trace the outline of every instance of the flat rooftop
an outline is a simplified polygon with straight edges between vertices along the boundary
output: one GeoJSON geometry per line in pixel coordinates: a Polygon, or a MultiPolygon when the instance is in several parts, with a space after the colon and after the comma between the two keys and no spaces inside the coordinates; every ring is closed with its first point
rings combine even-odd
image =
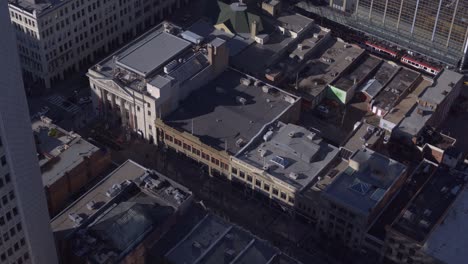
{"type": "Polygon", "coordinates": [[[448,96],[449,96],[455,86],[461,82],[463,77],[459,74],[449,70],[444,70],[434,82],[431,86],[427,87],[422,93],[418,100],[424,102],[429,102],[437,106],[434,108],[425,107],[415,104],[398,126],[399,131],[403,132],[411,136],[417,135],[426,124],[436,110],[438,105],[448,96]]]}
{"type": "Polygon", "coordinates": [[[331,161],[337,157],[339,149],[323,141],[317,134],[297,125],[280,123],[275,126],[271,126],[272,130],[268,130],[260,137],[243,151],[235,157],[261,170],[264,166],[268,166],[268,170],[264,172],[300,190],[317,181],[317,176],[331,161]],[[264,141],[264,137],[271,137],[268,141],[264,141]]]}
{"type": "Polygon", "coordinates": [[[369,76],[372,71],[382,63],[382,60],[370,55],[366,53],[365,55],[360,57],[355,63],[355,67],[349,68],[344,73],[339,79],[332,83],[333,86],[338,88],[344,91],[347,91],[357,85],[369,76]]]}
{"type": "Polygon", "coordinates": [[[156,34],[149,36],[119,55],[116,60],[117,65],[125,68],[146,77],[171,59],[192,45],[191,43],[174,35],[164,32],[159,32],[156,34]]]}
{"type": "Polygon", "coordinates": [[[360,90],[365,93],[372,98],[374,98],[388,82],[396,74],[400,67],[394,64],[389,63],[388,61],[385,61],[379,65],[377,70],[370,78],[368,82],[364,83],[360,90]]]}
{"type": "Polygon", "coordinates": [[[405,208],[408,203],[413,197],[432,176],[437,169],[437,165],[430,161],[424,159],[416,168],[406,180],[412,184],[404,184],[399,191],[374,222],[368,232],[371,235],[383,241],[384,241],[387,233],[387,227],[391,225],[395,219],[399,216],[401,211],[405,208]]]}
{"type": "Polygon", "coordinates": [[[400,70],[375,98],[374,98],[372,107],[373,105],[381,109],[388,111],[394,106],[402,94],[420,78],[420,74],[412,70],[405,68],[401,68],[400,70]]]}
{"type": "Polygon", "coordinates": [[[463,81],[463,75],[453,71],[449,70],[444,70],[434,81],[433,85],[427,88],[423,93],[420,98],[420,100],[432,103],[437,105],[443,102],[449,93],[450,94],[457,84],[463,81]]]}
{"type": "Polygon", "coordinates": [[[414,108],[417,103],[418,98],[427,87],[431,85],[431,81],[427,80],[423,78],[412,92],[407,94],[398,104],[393,107],[393,110],[388,113],[383,118],[394,124],[400,123],[408,114],[412,108],[414,108]]]}
{"type": "MultiPolygon", "coordinates": [[[[421,244],[427,243],[427,239],[430,235],[434,227],[438,228],[437,226],[448,210],[460,191],[464,190],[464,180],[465,174],[443,167],[439,167],[432,176],[412,199],[401,213],[399,217],[392,223],[391,228],[421,244]]],[[[439,225],[443,228],[447,223],[439,225]]],[[[451,221],[447,217],[444,219],[451,221]]]]}
{"type": "MultiPolygon", "coordinates": [[[[260,37],[268,35],[268,40],[263,44],[261,44],[254,42],[249,46],[232,58],[231,61],[235,67],[252,75],[259,74],[263,75],[266,68],[270,67],[273,64],[285,54],[294,42],[298,42],[291,35],[283,34],[277,30],[273,30],[264,34],[257,35],[260,37]]],[[[278,18],[274,19],[265,16],[265,24],[276,29],[282,27],[297,33],[301,36],[306,32],[305,28],[311,26],[314,22],[313,20],[299,14],[282,13],[278,18]]],[[[313,32],[320,32],[320,27],[313,27],[313,32]]]]}
{"type": "Polygon", "coordinates": [[[310,97],[314,97],[318,95],[344,71],[352,64],[353,64],[355,59],[361,56],[365,51],[358,47],[336,40],[331,40],[330,44],[324,49],[322,53],[318,54],[316,58],[311,59],[307,64],[308,69],[304,74],[305,78],[299,81],[299,87],[301,94],[303,93],[306,98],[310,97]]]}
{"type": "MultiPolygon", "coordinates": [[[[206,42],[202,42],[199,48],[195,50],[195,46],[181,37],[182,30],[175,25],[165,22],[156,26],[107,57],[94,66],[89,69],[88,75],[98,78],[106,78],[114,81],[117,85],[143,93],[149,96],[153,96],[147,90],[147,84],[151,84],[158,88],[165,84],[174,81],[182,84],[210,65],[207,56],[208,53],[205,46],[206,42]],[[164,30],[165,25],[171,29],[170,34],[164,30]]],[[[210,40],[219,43],[220,39],[215,39],[210,40]]]]}
{"type": "Polygon", "coordinates": [[[187,188],[171,180],[158,172],[150,170],[130,160],[129,159],[111,173],[54,218],[51,222],[52,229],[56,237],[64,237],[73,232],[79,227],[88,221],[98,217],[104,213],[110,205],[118,198],[120,194],[125,195],[127,187],[131,185],[136,187],[143,193],[162,206],[168,206],[177,210],[182,200],[174,196],[176,192],[181,193],[185,200],[192,194],[187,188]],[[77,223],[70,219],[70,214],[78,215],[83,219],[81,223],[77,223]],[[95,208],[91,210],[88,208],[90,203],[95,204],[95,208]],[[159,186],[157,189],[153,186],[159,186]]]}
{"type": "Polygon", "coordinates": [[[32,123],[32,128],[36,143],[36,147],[39,154],[39,165],[41,169],[43,185],[47,187],[51,185],[62,177],[68,172],[83,162],[84,160],[100,150],[100,149],[82,138],[76,133],[66,131],[59,127],[51,123],[50,119],[46,118],[42,120],[34,120],[32,123]]]}
{"type": "Polygon", "coordinates": [[[378,135],[379,133],[378,128],[368,124],[362,123],[359,127],[352,131],[350,136],[345,141],[342,145],[347,149],[354,153],[355,152],[360,149],[362,149],[363,145],[367,145],[371,147],[382,137],[378,135]],[[373,132],[369,131],[373,128],[376,130],[373,132]]]}
{"type": "Polygon", "coordinates": [[[468,203],[468,187],[464,186],[460,191],[458,196],[449,210],[444,216],[442,223],[435,228],[427,240],[422,249],[427,254],[444,263],[464,263],[468,257],[466,249],[468,246],[468,236],[466,236],[468,229],[468,203]]]}
{"type": "Polygon", "coordinates": [[[174,247],[165,256],[172,264],[192,264],[196,263],[209,264],[215,264],[230,263],[239,264],[243,263],[247,264],[254,263],[263,264],[272,263],[268,261],[275,259],[283,263],[299,264],[299,262],[282,254],[279,250],[267,242],[255,237],[250,233],[236,226],[231,225],[220,218],[211,214],[206,216],[174,247]]]}
{"type": "Polygon", "coordinates": [[[403,175],[406,170],[406,166],[398,162],[371,150],[367,149],[362,149],[357,151],[350,157],[349,166],[340,174],[336,178],[326,189],[324,194],[331,200],[346,206],[355,212],[362,215],[368,215],[387,193],[393,184],[403,175]],[[358,165],[359,169],[356,168],[358,165]]]}
{"type": "Polygon", "coordinates": [[[164,119],[165,123],[178,130],[193,134],[206,144],[219,150],[227,150],[228,153],[235,154],[257,134],[261,131],[264,126],[273,122],[283,113],[287,111],[293,104],[297,102],[298,98],[275,87],[257,82],[257,87],[252,79],[249,85],[242,84],[240,80],[250,78],[233,70],[229,70],[221,74],[218,78],[201,88],[195,91],[185,100],[180,104],[179,108],[164,119]]]}
{"type": "Polygon", "coordinates": [[[49,0],[35,1],[38,3],[33,3],[33,1],[27,0],[8,0],[9,4],[21,9],[22,9],[32,14],[34,10],[35,11],[39,14],[54,10],[57,7],[69,1],[65,0],[49,0]]]}

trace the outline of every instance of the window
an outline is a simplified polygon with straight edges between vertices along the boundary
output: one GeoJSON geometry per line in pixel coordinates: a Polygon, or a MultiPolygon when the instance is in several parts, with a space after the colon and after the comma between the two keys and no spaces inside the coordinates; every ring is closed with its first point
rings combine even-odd
{"type": "Polygon", "coordinates": [[[280,197],[285,200],[286,200],[287,197],[285,193],[283,192],[281,192],[280,197]]]}
{"type": "Polygon", "coordinates": [[[261,181],[257,179],[255,181],[255,185],[259,187],[260,189],[261,185],[261,181]]]}
{"type": "Polygon", "coordinates": [[[274,188],[273,187],[273,191],[272,191],[274,195],[276,195],[277,196],[279,192],[278,189],[274,188]]]}
{"type": "Polygon", "coordinates": [[[237,168],[232,167],[231,170],[232,174],[237,175],[238,173],[238,172],[237,168]]]}
{"type": "Polygon", "coordinates": [[[148,116],[151,116],[151,111],[148,110],[148,116]]]}
{"type": "Polygon", "coordinates": [[[270,191],[270,186],[268,184],[264,184],[263,189],[268,192],[270,191]]]}
{"type": "Polygon", "coordinates": [[[247,180],[248,182],[252,182],[253,180],[252,176],[248,175],[247,176],[247,180]]]}
{"type": "Polygon", "coordinates": [[[152,130],[152,126],[150,125],[148,125],[149,130],[152,130]]]}
{"type": "Polygon", "coordinates": [[[7,184],[8,183],[11,181],[10,176],[10,175],[8,172],[5,176],[5,180],[7,184]]]}
{"type": "Polygon", "coordinates": [[[137,106],[137,111],[140,112],[140,108],[141,107],[137,106]]]}
{"type": "Polygon", "coordinates": [[[288,200],[289,202],[294,204],[295,200],[294,202],[294,198],[290,197],[288,197],[288,200]]]}
{"type": "Polygon", "coordinates": [[[6,164],[6,157],[4,156],[3,155],[0,159],[2,167],[3,166],[7,165],[6,164]]]}
{"type": "Polygon", "coordinates": [[[245,178],[245,173],[243,171],[239,171],[239,177],[243,179],[245,178]]]}

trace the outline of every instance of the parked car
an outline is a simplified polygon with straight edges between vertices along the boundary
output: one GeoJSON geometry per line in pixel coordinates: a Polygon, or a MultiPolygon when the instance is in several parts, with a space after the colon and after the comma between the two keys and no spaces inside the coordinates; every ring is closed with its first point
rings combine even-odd
{"type": "Polygon", "coordinates": [[[78,104],[83,105],[83,104],[87,104],[91,103],[91,101],[90,97],[83,97],[79,99],[78,104]]]}
{"type": "Polygon", "coordinates": [[[326,106],[320,105],[317,107],[317,110],[321,113],[325,115],[329,114],[329,110],[326,106]]]}
{"type": "Polygon", "coordinates": [[[390,140],[390,135],[386,135],[383,140],[383,144],[388,144],[390,140]]]}
{"type": "Polygon", "coordinates": [[[37,114],[38,117],[46,115],[50,110],[51,109],[47,106],[42,107],[41,109],[37,114]]]}

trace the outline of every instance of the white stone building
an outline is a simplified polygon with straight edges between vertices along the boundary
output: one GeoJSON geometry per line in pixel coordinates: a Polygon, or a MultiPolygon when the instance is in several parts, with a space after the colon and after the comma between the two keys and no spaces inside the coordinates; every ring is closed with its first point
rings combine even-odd
{"type": "Polygon", "coordinates": [[[135,132],[150,141],[154,141],[156,137],[155,119],[168,115],[179,106],[179,102],[186,98],[190,93],[215,78],[227,68],[229,55],[228,49],[224,40],[218,38],[208,41],[192,32],[184,31],[168,23],[159,25],[89,69],[88,74],[92,93],[93,105],[96,111],[111,124],[119,124],[130,131],[135,132]]]}
{"type": "Polygon", "coordinates": [[[21,63],[26,81],[34,87],[44,85],[49,88],[54,81],[64,79],[68,73],[72,73],[92,63],[96,58],[106,54],[162,20],[166,16],[189,0],[122,0],[118,1],[102,0],[9,0],[9,5],[11,21],[16,30],[21,63]]]}

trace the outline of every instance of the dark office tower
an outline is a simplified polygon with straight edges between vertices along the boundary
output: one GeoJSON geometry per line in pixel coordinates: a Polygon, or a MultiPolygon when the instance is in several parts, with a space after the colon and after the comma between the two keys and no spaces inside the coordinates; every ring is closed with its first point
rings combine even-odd
{"type": "Polygon", "coordinates": [[[35,150],[27,104],[24,91],[16,44],[13,30],[10,20],[6,1],[1,1],[0,6],[0,91],[0,264],[18,264],[22,263],[43,264],[56,264],[57,260],[54,242],[50,228],[48,212],[35,150]]]}

